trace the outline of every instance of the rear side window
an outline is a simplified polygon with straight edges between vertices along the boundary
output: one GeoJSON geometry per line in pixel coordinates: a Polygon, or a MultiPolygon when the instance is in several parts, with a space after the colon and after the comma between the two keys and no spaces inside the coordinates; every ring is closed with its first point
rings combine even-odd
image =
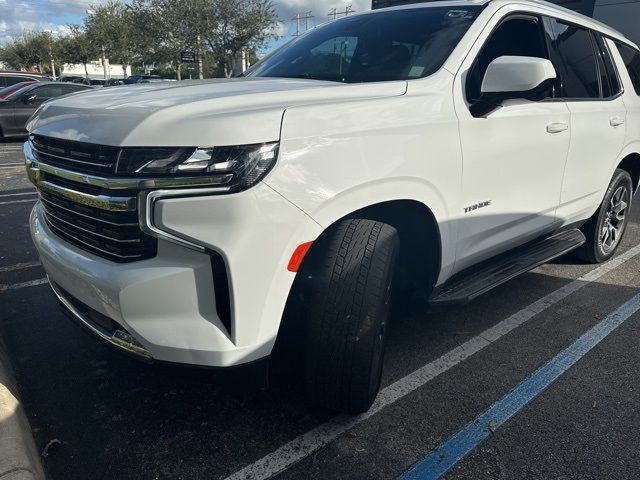
{"type": "Polygon", "coordinates": [[[559,68],[562,79],[562,96],[569,99],[574,98],[601,98],[599,73],[597,65],[596,53],[594,47],[594,41],[589,30],[551,19],[551,23],[555,37],[552,41],[552,47],[556,54],[556,60],[555,64],[557,71],[559,68]]]}
{"type": "Polygon", "coordinates": [[[634,88],[637,94],[640,95],[640,52],[624,44],[616,43],[618,49],[622,57],[632,82],[634,88]]]}
{"type": "Polygon", "coordinates": [[[614,97],[621,92],[621,87],[613,60],[612,60],[610,51],[601,34],[593,32],[594,38],[596,42],[596,46],[598,51],[598,63],[599,67],[603,93],[604,98],[614,97]]]}

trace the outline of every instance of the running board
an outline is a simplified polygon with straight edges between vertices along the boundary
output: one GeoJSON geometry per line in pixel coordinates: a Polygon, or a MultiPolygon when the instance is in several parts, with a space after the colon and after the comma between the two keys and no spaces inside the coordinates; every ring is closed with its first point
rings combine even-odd
{"type": "Polygon", "coordinates": [[[452,304],[466,303],[523,273],[563,255],[581,246],[586,240],[582,232],[577,229],[572,229],[538,240],[502,254],[461,272],[448,281],[439,289],[435,291],[429,301],[433,306],[442,306],[452,304]]]}

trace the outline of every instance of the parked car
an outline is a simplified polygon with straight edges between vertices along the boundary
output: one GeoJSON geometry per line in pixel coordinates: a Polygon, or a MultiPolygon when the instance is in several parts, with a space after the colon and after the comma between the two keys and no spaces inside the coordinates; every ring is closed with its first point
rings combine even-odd
{"type": "Polygon", "coordinates": [[[0,100],[0,137],[4,137],[20,135],[26,135],[26,125],[27,121],[40,105],[46,101],[60,96],[75,92],[86,90],[91,88],[81,85],[67,84],[63,84],[56,82],[35,82],[24,86],[5,98],[0,100]]]}
{"type": "Polygon", "coordinates": [[[161,76],[155,75],[132,75],[123,80],[125,84],[132,84],[141,83],[142,81],[151,80],[162,80],[161,76]]]}
{"type": "Polygon", "coordinates": [[[0,71],[0,88],[2,88],[26,81],[39,82],[52,81],[51,77],[44,75],[34,73],[13,71],[0,71]]]}
{"type": "Polygon", "coordinates": [[[77,79],[72,81],[72,83],[85,85],[98,87],[101,86],[105,86],[105,84],[106,80],[102,79],[98,79],[88,78],[83,77],[79,79],[77,79]]]}
{"type": "Polygon", "coordinates": [[[2,100],[9,96],[15,92],[25,87],[34,83],[36,83],[32,81],[28,81],[24,82],[20,82],[4,88],[0,90],[0,100],[2,100]]]}
{"type": "Polygon", "coordinates": [[[155,78],[151,79],[143,79],[136,83],[153,83],[170,82],[174,82],[177,80],[173,79],[158,78],[155,78]]]}
{"type": "Polygon", "coordinates": [[[124,85],[124,79],[110,78],[111,79],[107,79],[104,84],[105,87],[115,86],[124,85]]]}
{"type": "Polygon", "coordinates": [[[409,303],[422,296],[441,306],[463,303],[544,262],[571,251],[593,264],[610,259],[620,244],[640,177],[640,49],[619,32],[591,19],[543,2],[522,0],[450,1],[403,6],[352,15],[316,28],[257,63],[243,78],[102,90],[54,101],[33,116],[24,148],[28,175],[42,194],[30,217],[31,233],[55,295],[72,318],[105,341],[146,360],[225,368],[265,360],[281,335],[290,335],[303,349],[304,385],[312,403],[348,413],[368,410],[378,392],[389,325],[390,298],[409,303]]]}
{"type": "Polygon", "coordinates": [[[65,83],[70,82],[75,82],[79,80],[81,80],[85,78],[84,76],[76,75],[62,75],[57,78],[57,82],[61,82],[65,83]]]}

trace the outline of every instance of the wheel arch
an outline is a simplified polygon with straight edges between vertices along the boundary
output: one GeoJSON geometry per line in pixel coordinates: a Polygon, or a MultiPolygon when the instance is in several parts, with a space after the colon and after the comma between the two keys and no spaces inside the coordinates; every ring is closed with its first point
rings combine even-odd
{"type": "Polygon", "coordinates": [[[280,358],[281,352],[289,354],[299,348],[297,341],[304,332],[306,310],[313,283],[314,272],[322,260],[325,240],[336,226],[345,220],[355,218],[373,220],[388,224],[395,228],[398,232],[400,243],[399,257],[396,266],[396,280],[401,282],[401,290],[413,293],[418,285],[422,285],[421,291],[425,297],[434,288],[440,273],[442,261],[442,237],[436,217],[430,208],[420,201],[408,199],[397,199],[377,202],[357,209],[345,214],[328,225],[316,239],[306,254],[289,291],[273,351],[275,358],[280,358]]]}
{"type": "Polygon", "coordinates": [[[634,152],[628,154],[621,160],[617,166],[617,168],[627,171],[630,175],[632,179],[633,185],[633,189],[634,193],[638,191],[638,188],[640,184],[640,153],[634,152]]]}

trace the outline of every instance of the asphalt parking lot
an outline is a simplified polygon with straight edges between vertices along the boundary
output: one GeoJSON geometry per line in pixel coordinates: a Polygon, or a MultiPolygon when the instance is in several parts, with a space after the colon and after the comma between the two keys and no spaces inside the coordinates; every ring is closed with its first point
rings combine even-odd
{"type": "Polygon", "coordinates": [[[275,370],[272,388],[256,393],[242,391],[243,371],[218,372],[142,364],[96,342],[70,322],[59,310],[46,282],[28,233],[28,214],[38,196],[23,175],[19,142],[0,142],[0,332],[7,345],[38,448],[58,439],[43,460],[48,477],[53,480],[134,478],[139,479],[310,478],[349,479],[426,478],[471,479],[631,479],[640,477],[640,368],[640,297],[640,209],[636,206],[624,241],[615,260],[601,266],[585,265],[568,256],[521,276],[464,307],[428,312],[421,308],[395,307],[381,394],[371,413],[355,417],[340,417],[306,407],[299,384],[285,371],[275,370]]]}

